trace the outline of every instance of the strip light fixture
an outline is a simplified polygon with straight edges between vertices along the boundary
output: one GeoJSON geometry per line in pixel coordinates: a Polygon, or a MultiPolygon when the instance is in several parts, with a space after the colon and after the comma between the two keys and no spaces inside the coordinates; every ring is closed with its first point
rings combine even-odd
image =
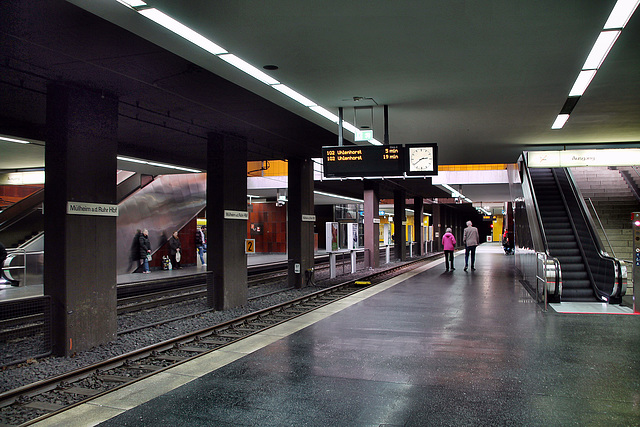
{"type": "MultiPolygon", "coordinates": [[[[159,10],[150,6],[144,0],[115,0],[118,2],[196,45],[265,84],[277,90],[284,95],[308,108],[334,123],[339,124],[339,117],[311,100],[240,58],[178,21],[159,10]]],[[[355,134],[357,128],[349,123],[343,121],[343,128],[355,134]]],[[[379,141],[372,139],[367,141],[373,145],[383,145],[379,141]]]]}
{"type": "Polygon", "coordinates": [[[4,141],[8,142],[24,144],[30,144],[30,141],[19,139],[0,136],[0,141],[4,141]]]}
{"type": "Polygon", "coordinates": [[[140,159],[122,156],[117,156],[117,160],[147,165],[165,168],[194,173],[200,173],[203,171],[196,169],[188,168],[179,166],[156,162],[140,159]]]}
{"type": "Polygon", "coordinates": [[[599,69],[624,28],[640,3],[640,0],[618,0],[613,9],[602,30],[590,52],[572,88],[569,93],[568,98],[562,110],[552,125],[551,129],[561,129],[567,121],[578,100],[582,96],[593,79],[598,69],[599,69]]]}

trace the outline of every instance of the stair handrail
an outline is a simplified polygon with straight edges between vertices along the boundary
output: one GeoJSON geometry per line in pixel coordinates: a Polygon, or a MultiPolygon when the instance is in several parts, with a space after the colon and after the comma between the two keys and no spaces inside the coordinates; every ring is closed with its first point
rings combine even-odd
{"type": "Polygon", "coordinates": [[[541,236],[544,249],[545,258],[553,260],[554,266],[556,270],[555,273],[555,293],[560,296],[562,291],[561,279],[562,275],[559,260],[550,254],[548,242],[542,221],[542,217],[540,212],[538,203],[530,173],[526,154],[522,157],[524,168],[523,172],[526,176],[535,212],[536,219],[541,236]]]}
{"type": "MultiPolygon", "coordinates": [[[[618,259],[615,255],[612,257],[605,252],[601,241],[595,231],[595,227],[594,222],[573,176],[569,168],[565,168],[569,183],[579,205],[582,211],[582,215],[588,226],[588,230],[592,237],[596,245],[600,258],[611,261],[614,265],[614,275],[615,281],[610,297],[621,298],[626,291],[627,286],[622,267],[621,261],[631,263],[631,261],[623,260],[618,259]]],[[[611,248],[606,232],[601,225],[606,238],[611,248]]],[[[597,212],[594,207],[594,212],[600,222],[597,212]]]]}
{"type": "MultiPolygon", "coordinates": [[[[616,258],[606,255],[605,254],[600,241],[594,230],[593,221],[582,196],[575,183],[575,180],[569,168],[561,168],[564,172],[574,197],[577,202],[580,209],[580,214],[587,225],[587,229],[598,250],[598,254],[600,258],[608,260],[613,263],[614,273],[614,285],[610,294],[600,290],[597,283],[594,278],[589,263],[585,264],[588,275],[594,289],[599,297],[609,302],[612,296],[616,296],[619,291],[623,287],[621,275],[615,273],[621,272],[620,263],[616,258]]],[[[576,235],[579,248],[584,260],[588,260],[578,233],[575,227],[575,223],[568,207],[564,193],[561,191],[560,193],[566,208],[573,229],[576,235]]],[[[557,179],[556,171],[554,169],[554,175],[557,179]]]]}
{"type": "Polygon", "coordinates": [[[591,198],[587,198],[586,200],[588,200],[594,213],[600,227],[606,240],[609,247],[614,258],[617,258],[615,252],[609,239],[606,231],[603,225],[591,198]]]}

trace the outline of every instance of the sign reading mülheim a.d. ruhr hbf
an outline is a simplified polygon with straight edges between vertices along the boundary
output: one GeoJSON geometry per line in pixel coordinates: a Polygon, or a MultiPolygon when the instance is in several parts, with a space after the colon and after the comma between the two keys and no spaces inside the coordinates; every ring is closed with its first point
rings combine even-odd
{"type": "Polygon", "coordinates": [[[76,202],[68,201],[67,204],[67,214],[74,215],[103,216],[112,216],[117,217],[119,214],[119,209],[118,205],[99,203],[76,202]]]}

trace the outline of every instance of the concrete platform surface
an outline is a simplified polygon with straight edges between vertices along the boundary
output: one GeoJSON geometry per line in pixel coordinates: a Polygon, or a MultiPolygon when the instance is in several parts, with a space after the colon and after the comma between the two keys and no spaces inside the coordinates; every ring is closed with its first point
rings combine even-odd
{"type": "Polygon", "coordinates": [[[480,245],[475,272],[458,270],[446,273],[441,259],[418,271],[402,275],[360,293],[203,358],[174,368],[158,376],[102,397],[37,425],[170,426],[347,426],[608,425],[639,425],[640,411],[640,316],[560,314],[552,310],[544,313],[518,283],[512,258],[502,254],[498,245],[480,245]]]}

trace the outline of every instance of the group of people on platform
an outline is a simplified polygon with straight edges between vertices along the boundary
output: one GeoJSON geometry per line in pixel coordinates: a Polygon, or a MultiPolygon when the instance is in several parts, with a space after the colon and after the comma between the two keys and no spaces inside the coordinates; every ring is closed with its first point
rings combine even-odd
{"type": "MultiPolygon", "coordinates": [[[[463,236],[463,243],[465,246],[465,263],[464,272],[468,271],[469,265],[469,259],[471,259],[471,270],[475,270],[475,257],[476,249],[479,244],[479,233],[477,228],[473,226],[472,221],[467,221],[463,236]]],[[[457,243],[451,228],[447,228],[445,233],[442,238],[442,242],[444,250],[445,260],[445,266],[446,272],[455,270],[454,265],[454,251],[457,243]]]]}
{"type": "MultiPolygon", "coordinates": [[[[137,243],[139,255],[139,260],[143,270],[142,273],[148,274],[150,271],[149,262],[152,258],[152,253],[148,230],[146,229],[137,232],[137,243]]],[[[180,264],[182,256],[182,245],[176,230],[168,240],[169,248],[169,258],[172,269],[182,269],[180,264]]],[[[203,255],[206,253],[206,226],[202,225],[200,228],[196,228],[195,241],[195,246],[203,266],[207,266],[203,255]]]]}

